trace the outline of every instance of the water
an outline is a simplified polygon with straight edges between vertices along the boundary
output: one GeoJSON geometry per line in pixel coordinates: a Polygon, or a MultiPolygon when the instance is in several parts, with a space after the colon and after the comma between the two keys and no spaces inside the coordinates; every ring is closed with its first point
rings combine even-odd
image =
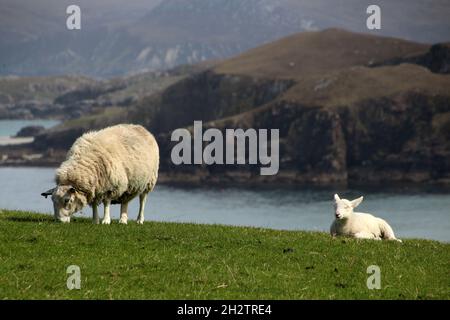
{"type": "MultiPolygon", "coordinates": [[[[298,190],[290,189],[256,190],[237,188],[216,189],[212,188],[176,188],[158,184],[153,193],[149,196],[146,208],[146,220],[180,222],[187,222],[251,226],[291,230],[303,230],[328,231],[333,218],[332,200],[335,189],[308,189],[298,190]]],[[[341,195],[352,199],[362,194],[366,197],[358,209],[364,212],[369,212],[385,219],[390,223],[399,238],[424,238],[450,242],[450,194],[443,190],[425,191],[407,189],[398,191],[360,190],[338,190],[341,195]]],[[[0,168],[0,208],[28,210],[51,214],[52,208],[51,200],[43,198],[40,193],[54,186],[53,179],[55,169],[43,168],[0,168]]],[[[139,200],[134,199],[130,205],[129,218],[136,219],[139,200]]],[[[120,206],[116,205],[112,207],[112,217],[118,219],[120,206]]],[[[85,208],[81,216],[91,217],[91,208],[85,208]]]]}
{"type": "Polygon", "coordinates": [[[57,120],[0,120],[0,137],[5,136],[13,136],[17,134],[21,128],[32,125],[43,126],[46,128],[49,128],[56,125],[61,122],[57,120]]]}

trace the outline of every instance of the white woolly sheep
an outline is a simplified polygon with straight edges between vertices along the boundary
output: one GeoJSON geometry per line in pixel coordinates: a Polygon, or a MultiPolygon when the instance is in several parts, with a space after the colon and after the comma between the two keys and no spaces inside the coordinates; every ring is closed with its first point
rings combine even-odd
{"type": "Polygon", "coordinates": [[[380,239],[395,240],[401,242],[401,240],[396,238],[392,229],[386,221],[367,213],[352,212],[362,201],[363,197],[358,198],[352,201],[346,199],[342,199],[336,194],[334,195],[335,203],[334,207],[335,209],[335,219],[330,228],[330,232],[333,237],[340,235],[354,237],[356,238],[382,240],[380,239]]]}
{"type": "Polygon", "coordinates": [[[144,220],[144,211],[147,194],[152,191],[157,181],[159,165],[159,149],[155,138],[143,127],[138,125],[122,124],[87,133],[77,139],[69,151],[66,159],[56,171],[56,187],[41,194],[46,197],[51,194],[54,207],[55,218],[63,222],[70,222],[70,216],[88,204],[92,206],[94,223],[99,223],[97,207],[102,201],[104,205],[104,213],[103,224],[110,224],[110,204],[121,203],[121,215],[119,223],[127,224],[128,215],[128,203],[139,194],[140,206],[137,221],[141,225],[144,220]]]}

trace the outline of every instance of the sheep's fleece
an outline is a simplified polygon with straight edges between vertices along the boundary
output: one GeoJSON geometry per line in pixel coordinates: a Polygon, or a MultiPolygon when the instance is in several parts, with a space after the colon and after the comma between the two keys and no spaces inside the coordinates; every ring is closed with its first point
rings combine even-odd
{"type": "Polygon", "coordinates": [[[70,216],[88,204],[92,206],[94,220],[98,223],[97,205],[103,202],[105,209],[103,223],[110,224],[109,209],[110,203],[121,203],[121,223],[127,223],[127,205],[130,200],[139,195],[140,199],[140,209],[138,219],[139,224],[143,222],[143,213],[147,194],[152,191],[157,181],[159,164],[159,148],[153,135],[140,125],[120,124],[96,131],[86,133],[77,139],[69,151],[66,159],[56,171],[56,181],[57,187],[42,193],[43,196],[52,195],[53,204],[56,218],[64,222],[70,222],[70,216]]]}

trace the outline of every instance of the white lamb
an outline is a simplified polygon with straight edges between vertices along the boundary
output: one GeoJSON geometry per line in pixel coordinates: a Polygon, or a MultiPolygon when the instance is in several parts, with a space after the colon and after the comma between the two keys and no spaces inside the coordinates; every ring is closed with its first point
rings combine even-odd
{"type": "Polygon", "coordinates": [[[63,222],[70,222],[71,215],[80,210],[88,204],[92,206],[94,223],[99,223],[97,207],[102,201],[104,205],[104,213],[103,224],[110,224],[110,203],[121,203],[121,215],[119,223],[127,224],[128,214],[128,202],[139,195],[140,205],[137,221],[141,225],[144,220],[144,211],[147,194],[152,191],[158,178],[159,158],[159,149],[155,138],[144,127],[137,125],[122,124],[87,133],[77,139],[67,154],[67,158],[56,171],[56,187],[41,194],[46,197],[52,195],[55,218],[63,222]]]}
{"type": "Polygon", "coordinates": [[[365,239],[369,239],[382,240],[380,239],[395,240],[401,242],[401,240],[396,238],[392,229],[386,221],[367,213],[352,212],[362,201],[363,197],[358,198],[352,201],[346,199],[342,199],[336,194],[334,195],[335,203],[334,207],[335,209],[335,219],[330,228],[330,232],[333,237],[341,235],[365,239]]]}

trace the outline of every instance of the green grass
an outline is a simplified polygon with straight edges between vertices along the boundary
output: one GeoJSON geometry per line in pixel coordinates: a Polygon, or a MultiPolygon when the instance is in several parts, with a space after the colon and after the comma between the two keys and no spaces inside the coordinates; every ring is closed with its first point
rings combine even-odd
{"type": "Polygon", "coordinates": [[[450,299],[450,281],[449,272],[450,244],[424,240],[406,240],[402,243],[332,238],[327,234],[316,232],[288,231],[213,225],[147,222],[141,227],[131,220],[127,226],[119,225],[116,220],[111,226],[93,225],[89,219],[76,218],[69,224],[54,223],[51,216],[7,210],[0,213],[0,299],[130,299],[348,299],[450,299]],[[365,284],[368,276],[366,272],[368,265],[378,265],[381,269],[381,290],[369,290],[365,284]],[[66,286],[68,265],[78,265],[81,269],[81,290],[68,290],[66,286]]]}

